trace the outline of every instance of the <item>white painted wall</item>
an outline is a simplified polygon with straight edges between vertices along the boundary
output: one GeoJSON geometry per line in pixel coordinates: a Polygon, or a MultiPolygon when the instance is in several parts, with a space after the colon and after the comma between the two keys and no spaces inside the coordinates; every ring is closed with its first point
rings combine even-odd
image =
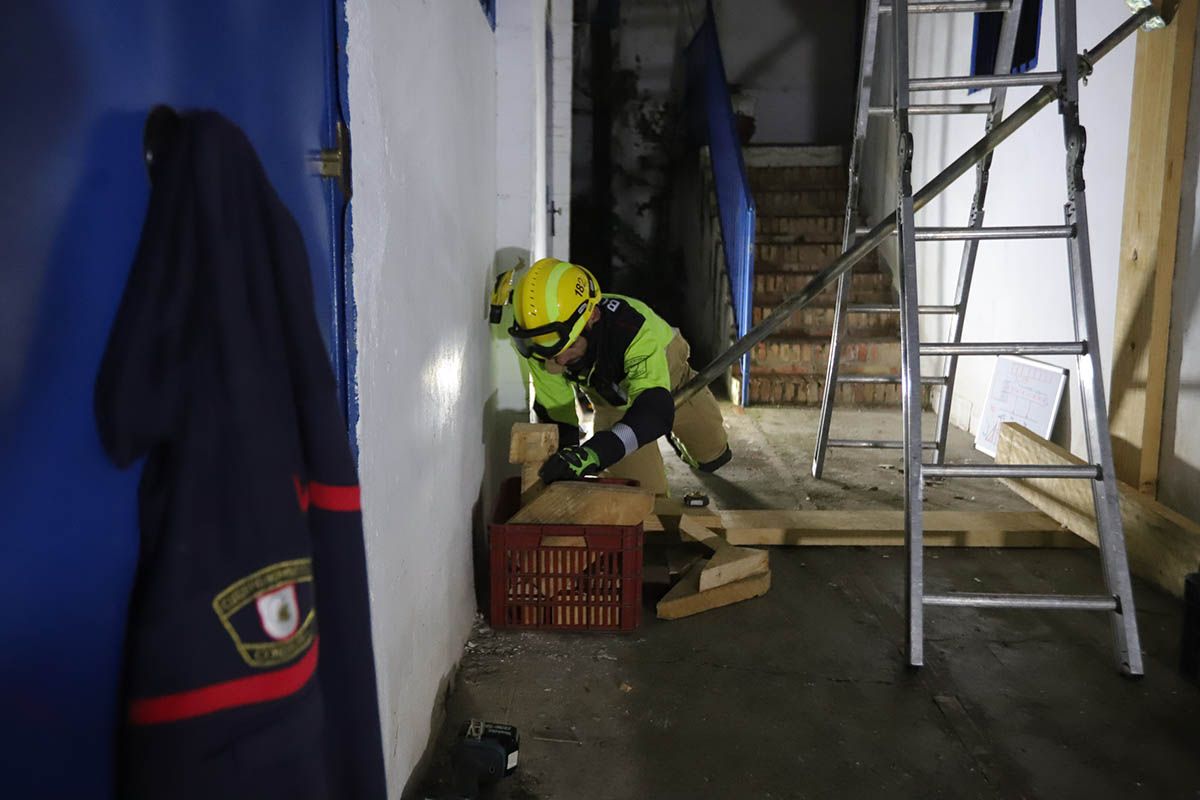
{"type": "Polygon", "coordinates": [[[548,167],[553,162],[551,191],[561,209],[559,243],[564,249],[569,225],[572,2],[562,0],[500,0],[495,33],[489,28],[477,0],[347,0],[350,114],[354,140],[353,269],[358,320],[359,451],[380,700],[390,795],[398,798],[430,739],[435,703],[459,657],[477,606],[471,556],[484,557],[483,534],[500,479],[515,471],[506,461],[511,423],[529,417],[524,378],[503,328],[487,325],[487,301],[496,272],[549,254],[552,245],[546,213],[548,167]],[[555,100],[547,97],[546,24],[552,32],[555,100]]]}
{"type": "Polygon", "coordinates": [[[714,5],[728,81],[753,102],[757,125],[753,143],[844,144],[851,131],[856,66],[853,62],[857,34],[854,2],[797,2],[793,0],[721,0],[714,5]]]}
{"type": "MultiPolygon", "coordinates": [[[[1081,118],[1088,135],[1085,168],[1101,354],[1107,387],[1110,372],[1134,49],[1131,39],[1105,58],[1081,94],[1081,118]]],[[[1065,247],[1061,241],[981,242],[963,341],[1069,340],[1073,338],[1065,247]]],[[[987,225],[1062,224],[1065,198],[1065,164],[1061,120],[1053,103],[999,148],[993,163],[985,221],[987,225]]],[[[972,15],[922,15],[912,20],[911,73],[913,77],[969,74],[972,39],[972,15]]],[[[982,118],[977,116],[913,117],[915,146],[914,187],[921,186],[982,135],[982,118]]],[[[953,303],[962,244],[919,243],[917,249],[922,303],[953,303]]],[[[894,140],[886,134],[887,123],[874,123],[864,200],[873,222],[886,210],[894,187],[894,140]]],[[[953,424],[975,431],[989,384],[994,358],[963,358],[951,410],[953,424]]],[[[974,189],[973,170],[917,215],[917,226],[965,226],[974,189]]],[[[1088,3],[1079,16],[1079,48],[1091,47],[1127,17],[1128,11],[1122,2],[1088,3]]],[[[1079,455],[1086,452],[1076,379],[1069,379],[1070,416],[1060,411],[1060,439],[1079,455]]],[[[1039,70],[1055,70],[1055,24],[1052,3],[1047,2],[1043,17],[1039,70]]],[[[882,51],[874,102],[882,103],[890,90],[890,47],[882,51]]],[[[945,339],[944,320],[923,321],[922,340],[945,339]]],[[[922,93],[919,102],[964,101],[964,93],[922,93]]],[[[1006,106],[1011,111],[1034,93],[1033,89],[1010,89],[1006,106]]],[[[1043,359],[1073,369],[1074,357],[1043,359]]],[[[890,25],[882,25],[881,36],[891,37],[890,25]]],[[[937,365],[926,359],[927,371],[937,365]]]]}
{"type": "Polygon", "coordinates": [[[1200,520],[1200,428],[1195,421],[1200,418],[1200,271],[1200,88],[1200,50],[1193,64],[1192,93],[1189,116],[1172,313],[1159,487],[1159,501],[1195,520],[1200,520]]]}
{"type": "Polygon", "coordinates": [[[492,392],[491,352],[484,299],[493,268],[496,227],[496,66],[493,34],[475,0],[430,3],[417,0],[348,0],[349,103],[354,140],[353,265],[358,322],[359,451],[381,712],[390,797],[398,797],[428,742],[436,694],[457,660],[473,619],[472,511],[484,493],[484,415],[492,392]]]}

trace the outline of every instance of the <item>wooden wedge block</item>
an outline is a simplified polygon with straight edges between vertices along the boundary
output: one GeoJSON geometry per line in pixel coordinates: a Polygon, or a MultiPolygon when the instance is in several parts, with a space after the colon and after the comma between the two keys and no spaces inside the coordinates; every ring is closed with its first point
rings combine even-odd
{"type": "Polygon", "coordinates": [[[542,465],[558,448],[558,426],[551,424],[525,423],[514,423],[510,436],[509,462],[522,465],[521,485],[523,506],[527,501],[526,493],[533,489],[539,480],[538,473],[542,465]]]}
{"type": "Polygon", "coordinates": [[[657,616],[662,619],[678,619],[716,608],[726,606],[765,594],[770,588],[770,570],[703,592],[699,588],[700,577],[706,562],[699,562],[690,569],[680,581],[657,604],[657,616]]]}
{"type": "Polygon", "coordinates": [[[686,514],[680,520],[680,534],[702,544],[714,552],[702,570],[699,581],[699,590],[703,592],[762,572],[768,568],[768,552],[731,545],[714,531],[702,525],[686,514]]]}
{"type": "MultiPolygon", "coordinates": [[[[902,546],[904,542],[904,518],[902,510],[753,510],[749,511],[721,511],[719,531],[728,543],[738,545],[844,546],[902,546]]],[[[1077,536],[1064,529],[1060,523],[1040,511],[927,511],[923,516],[926,546],[960,547],[1067,547],[1084,545],[1077,536]]]]}
{"type": "Polygon", "coordinates": [[[715,552],[727,544],[723,538],[702,522],[700,517],[684,514],[679,521],[679,532],[683,538],[698,542],[704,545],[715,552]]]}
{"type": "Polygon", "coordinates": [[[699,580],[699,591],[704,592],[760,574],[769,570],[768,552],[750,548],[733,546],[725,544],[717,549],[702,569],[699,580]]]}
{"type": "MultiPolygon", "coordinates": [[[[1133,573],[1153,582],[1177,597],[1183,597],[1185,575],[1200,567],[1200,525],[1143,494],[1127,484],[1118,482],[1121,514],[1130,568],[1133,573]]],[[[1007,479],[1003,482],[1025,499],[1093,544],[1099,543],[1090,482],[1085,480],[1053,479],[1007,479]]],[[[998,446],[997,463],[1014,464],[1032,464],[1077,465],[1085,463],[1065,449],[1014,423],[1002,423],[998,446]]]]}
{"type": "Polygon", "coordinates": [[[654,532],[675,531],[679,521],[685,514],[701,524],[711,528],[719,526],[720,522],[716,510],[712,507],[693,508],[684,506],[677,498],[656,497],[653,513],[649,515],[644,523],[644,531],[648,533],[654,532]]]}
{"type": "Polygon", "coordinates": [[[623,525],[635,525],[642,522],[653,508],[653,494],[636,487],[587,481],[560,481],[532,492],[524,505],[508,522],[522,524],[623,525]]]}
{"type": "Polygon", "coordinates": [[[527,423],[515,423],[512,428],[510,440],[509,464],[542,463],[558,449],[558,426],[551,424],[527,423]]]}

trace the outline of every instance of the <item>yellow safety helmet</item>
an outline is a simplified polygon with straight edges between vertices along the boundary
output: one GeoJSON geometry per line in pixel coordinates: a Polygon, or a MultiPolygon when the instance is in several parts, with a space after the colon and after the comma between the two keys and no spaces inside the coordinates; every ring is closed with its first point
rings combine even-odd
{"type": "Polygon", "coordinates": [[[520,278],[513,293],[514,321],[509,333],[519,353],[526,358],[548,359],[553,357],[572,344],[583,331],[600,299],[600,288],[594,276],[584,267],[546,257],[534,263],[520,278]]]}

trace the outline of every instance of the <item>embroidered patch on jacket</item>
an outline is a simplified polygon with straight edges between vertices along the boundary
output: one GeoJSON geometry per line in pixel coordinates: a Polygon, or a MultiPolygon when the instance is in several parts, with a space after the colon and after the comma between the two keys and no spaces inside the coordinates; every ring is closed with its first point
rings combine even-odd
{"type": "Polygon", "coordinates": [[[214,611],[233,640],[240,655],[249,666],[260,668],[274,667],[290,661],[308,649],[315,635],[316,617],[313,599],[311,558],[280,562],[265,567],[237,581],[219,593],[213,600],[214,611]]]}

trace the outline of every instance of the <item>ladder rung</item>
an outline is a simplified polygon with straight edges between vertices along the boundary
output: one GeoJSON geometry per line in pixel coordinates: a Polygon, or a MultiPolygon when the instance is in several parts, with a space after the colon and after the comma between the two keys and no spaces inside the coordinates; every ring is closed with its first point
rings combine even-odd
{"type": "Polygon", "coordinates": [[[925,605],[934,606],[1017,608],[1024,609],[1113,611],[1120,609],[1117,600],[1114,596],[1094,595],[1020,594],[1006,593],[961,593],[953,592],[941,594],[926,594],[923,601],[925,605]]]}
{"type": "Polygon", "coordinates": [[[988,75],[918,78],[910,80],[909,87],[911,92],[1022,86],[1036,86],[1053,85],[1062,81],[1063,77],[1062,72],[1040,72],[1020,73],[1009,75],[988,75]]]}
{"type": "MultiPolygon", "coordinates": [[[[839,383],[858,384],[898,384],[902,382],[901,376],[881,375],[840,375],[836,378],[839,383]]],[[[946,385],[946,376],[922,376],[921,383],[927,385],[946,385]]]]}
{"type": "MultiPolygon", "coordinates": [[[[991,112],[992,105],[984,103],[974,103],[970,104],[918,104],[909,106],[908,111],[910,115],[921,116],[944,115],[977,114],[986,114],[991,112]]],[[[883,106],[871,106],[868,112],[874,116],[890,116],[894,110],[892,106],[885,105],[883,106]]]]}
{"type": "MultiPolygon", "coordinates": [[[[942,2],[913,2],[908,4],[908,13],[913,14],[944,13],[971,13],[1004,12],[1009,10],[1011,6],[1011,0],[946,0],[942,2]]],[[[892,4],[880,4],[879,11],[882,13],[893,13],[892,4]]]]}
{"type": "MultiPolygon", "coordinates": [[[[847,313],[900,313],[900,306],[881,304],[859,304],[847,306],[847,313]]],[[[920,314],[958,314],[958,307],[953,305],[922,305],[917,308],[920,314]]]]}
{"type": "Polygon", "coordinates": [[[1079,479],[1099,480],[1101,472],[1097,465],[1041,465],[995,464],[922,464],[922,477],[969,478],[1036,478],[1079,479]]]}
{"type": "Polygon", "coordinates": [[[1079,342],[1038,342],[1016,343],[921,343],[920,348],[920,356],[973,356],[1008,355],[1087,355],[1087,344],[1084,340],[1079,342]]]}
{"type": "Polygon", "coordinates": [[[1070,238],[1075,234],[1074,226],[1010,226],[977,228],[965,227],[919,227],[914,230],[915,241],[995,240],[1039,239],[1070,238]]]}
{"type": "MultiPolygon", "coordinates": [[[[903,440],[862,440],[840,439],[830,439],[827,443],[827,447],[871,449],[902,449],[904,445],[903,440]]],[[[937,443],[932,441],[926,441],[922,443],[922,449],[937,449],[937,443]]]]}

